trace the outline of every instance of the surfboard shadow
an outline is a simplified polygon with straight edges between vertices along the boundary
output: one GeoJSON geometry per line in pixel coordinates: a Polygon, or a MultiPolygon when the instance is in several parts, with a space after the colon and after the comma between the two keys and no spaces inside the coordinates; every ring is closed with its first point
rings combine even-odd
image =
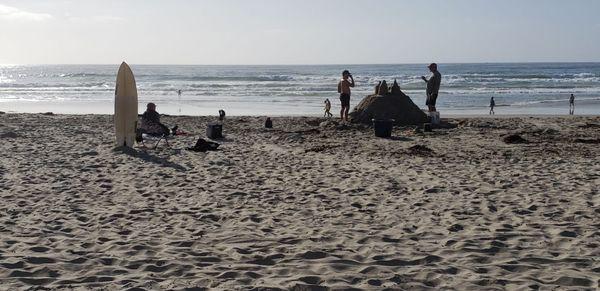
{"type": "Polygon", "coordinates": [[[170,161],[164,158],[156,156],[144,151],[139,151],[135,149],[127,147],[118,147],[114,149],[115,152],[119,152],[133,157],[138,158],[146,162],[149,162],[160,166],[172,168],[178,171],[182,172],[186,172],[188,169],[179,164],[170,161]]]}
{"type": "Polygon", "coordinates": [[[399,136],[391,136],[386,139],[388,139],[394,141],[413,141],[413,139],[407,137],[399,136]]]}

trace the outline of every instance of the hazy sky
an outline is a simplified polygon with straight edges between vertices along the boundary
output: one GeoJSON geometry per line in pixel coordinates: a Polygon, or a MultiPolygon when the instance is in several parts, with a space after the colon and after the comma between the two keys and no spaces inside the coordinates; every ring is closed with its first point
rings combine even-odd
{"type": "Polygon", "coordinates": [[[114,64],[124,60],[137,64],[335,64],[461,62],[580,61],[600,61],[600,0],[504,0],[498,1],[476,0],[295,0],[162,0],[0,0],[0,64],[114,64]]]}

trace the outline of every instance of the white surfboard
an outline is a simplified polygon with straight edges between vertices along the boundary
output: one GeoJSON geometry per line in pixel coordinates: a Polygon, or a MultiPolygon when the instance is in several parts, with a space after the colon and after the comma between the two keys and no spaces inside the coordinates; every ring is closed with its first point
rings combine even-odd
{"type": "Polygon", "coordinates": [[[120,67],[117,75],[115,91],[115,111],[114,116],[116,140],[116,146],[122,146],[133,147],[135,140],[135,131],[137,126],[138,114],[138,98],[136,84],[134,76],[129,66],[124,61],[120,67]]]}

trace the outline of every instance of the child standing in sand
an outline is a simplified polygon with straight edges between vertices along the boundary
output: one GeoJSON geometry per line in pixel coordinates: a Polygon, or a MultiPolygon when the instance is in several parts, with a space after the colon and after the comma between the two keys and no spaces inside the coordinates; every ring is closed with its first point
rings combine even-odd
{"type": "Polygon", "coordinates": [[[331,103],[330,103],[329,99],[327,99],[323,102],[325,103],[325,107],[324,111],[325,109],[324,117],[329,117],[329,118],[333,116],[333,115],[330,111],[331,107],[331,103]]]}
{"type": "Polygon", "coordinates": [[[341,109],[340,114],[342,121],[348,121],[348,114],[350,106],[350,101],[351,89],[349,88],[356,87],[352,76],[348,70],[344,70],[342,74],[342,80],[338,84],[338,93],[340,93],[341,109]]]}

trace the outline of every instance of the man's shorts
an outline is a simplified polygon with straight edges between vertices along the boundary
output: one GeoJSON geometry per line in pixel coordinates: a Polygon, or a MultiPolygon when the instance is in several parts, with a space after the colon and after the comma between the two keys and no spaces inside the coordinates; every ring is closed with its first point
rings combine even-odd
{"type": "Polygon", "coordinates": [[[430,96],[429,94],[426,100],[426,105],[429,106],[434,106],[436,105],[436,101],[438,96],[438,94],[431,94],[430,96]]]}
{"type": "Polygon", "coordinates": [[[342,93],[340,96],[341,106],[344,107],[350,107],[350,96],[351,95],[342,93]]]}

